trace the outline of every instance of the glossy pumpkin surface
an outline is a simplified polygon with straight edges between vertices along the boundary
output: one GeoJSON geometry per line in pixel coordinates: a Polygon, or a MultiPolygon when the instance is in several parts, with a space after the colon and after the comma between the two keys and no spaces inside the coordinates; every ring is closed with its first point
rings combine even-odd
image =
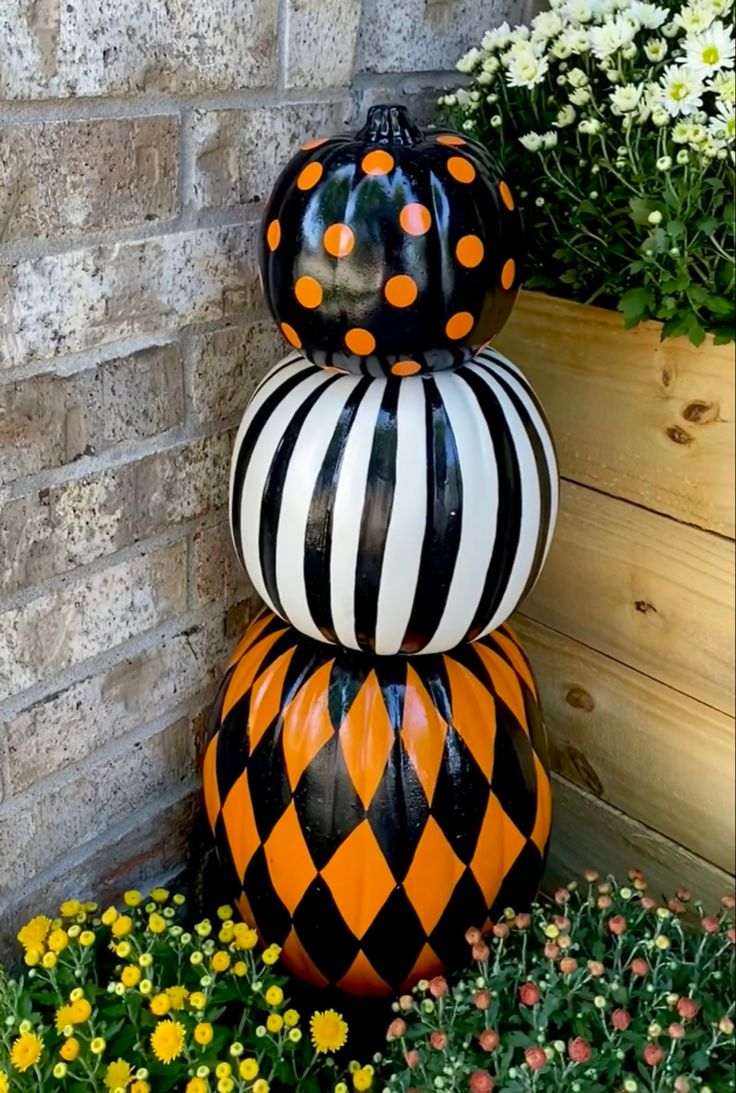
{"type": "Polygon", "coordinates": [[[401,379],[374,379],[329,373],[296,354],[279,365],[263,380],[248,406],[234,445],[230,488],[231,524],[235,546],[255,587],[269,607],[309,637],[383,655],[441,652],[493,630],[509,617],[540,574],[550,543],[557,513],[558,482],[555,453],[544,416],[527,381],[513,364],[489,348],[455,370],[401,379]]]}
{"type": "Polygon", "coordinates": [[[285,167],[272,192],[261,227],[259,254],[262,283],[268,304],[287,341],[315,363],[372,376],[391,374],[402,376],[452,367],[500,330],[511,311],[518,288],[522,250],[521,222],[511,189],[482,144],[456,133],[434,130],[422,133],[399,105],[372,106],[365,126],[357,133],[308,141],[285,167]]]}
{"type": "Polygon", "coordinates": [[[212,714],[212,734],[204,762],[204,797],[226,883],[244,918],[258,929],[264,942],[282,944],[285,963],[303,979],[358,994],[386,994],[466,960],[465,928],[498,918],[506,906],[521,910],[533,899],[540,877],[550,829],[551,801],[545,732],[533,677],[523,650],[507,625],[473,645],[462,646],[448,654],[422,658],[370,658],[306,639],[265,610],[249,628],[231,660],[212,714]]]}

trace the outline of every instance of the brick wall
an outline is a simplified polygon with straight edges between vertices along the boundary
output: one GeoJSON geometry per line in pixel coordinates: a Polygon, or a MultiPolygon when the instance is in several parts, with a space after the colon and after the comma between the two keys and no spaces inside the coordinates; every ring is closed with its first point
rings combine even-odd
{"type": "Polygon", "coordinates": [[[521,0],[253,0],[154,0],[110,5],[96,0],[6,0],[0,13],[0,554],[0,949],[27,908],[71,894],[106,896],[129,884],[162,878],[182,867],[199,807],[197,763],[206,712],[227,651],[255,605],[255,596],[235,564],[226,525],[227,476],[233,429],[258,378],[286,349],[264,309],[258,288],[254,237],[263,202],[284,159],[303,138],[353,125],[373,101],[402,99],[427,121],[438,89],[454,81],[454,60],[497,20],[520,17],[521,0]]]}

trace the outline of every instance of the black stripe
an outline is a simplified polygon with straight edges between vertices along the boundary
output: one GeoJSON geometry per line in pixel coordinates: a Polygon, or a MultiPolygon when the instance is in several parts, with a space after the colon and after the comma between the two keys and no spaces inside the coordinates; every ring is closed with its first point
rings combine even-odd
{"type": "MultiPolygon", "coordinates": [[[[259,556],[263,580],[267,593],[277,612],[287,618],[280,599],[276,577],[277,536],[284,484],[298,438],[308,414],[323,395],[340,377],[334,375],[327,375],[324,382],[307,396],[292,416],[275,449],[263,488],[259,528],[259,556]]],[[[299,544],[294,544],[295,549],[301,549],[299,544]]],[[[287,529],[282,534],[289,534],[287,529]]]]}
{"type": "Polygon", "coordinates": [[[372,446],[366,481],[366,494],[362,511],[355,578],[354,599],[355,632],[359,648],[366,652],[374,650],[375,644],[379,588],[396,482],[397,422],[397,410],[400,387],[398,382],[386,382],[373,433],[372,446]]]}
{"type": "Polygon", "coordinates": [[[342,408],[314,487],[307,520],[304,547],[304,579],[308,606],[312,619],[327,641],[338,643],[331,612],[330,564],[332,552],[335,497],[347,440],[359,407],[372,381],[365,378],[359,381],[342,408]]]}
{"type": "Polygon", "coordinates": [[[550,470],[539,432],[522,400],[505,377],[495,374],[493,369],[485,365],[480,365],[482,369],[492,376],[503,389],[513,404],[519,416],[525,433],[531,445],[536,467],[536,474],[540,498],[540,516],[537,532],[537,539],[531,568],[527,578],[521,600],[525,598],[535,581],[541,569],[543,555],[548,535],[551,512],[551,493],[550,470]]]}
{"type": "MultiPolygon", "coordinates": [[[[241,564],[245,565],[241,539],[241,511],[244,481],[254,448],[267,422],[281,401],[295,388],[316,372],[316,366],[298,372],[290,376],[269,395],[255,415],[244,435],[240,447],[235,456],[235,468],[230,496],[230,517],[235,548],[241,564]]],[[[293,360],[283,364],[282,369],[297,362],[293,360]]],[[[263,382],[267,382],[273,377],[269,376],[263,382]]]]}
{"type": "Polygon", "coordinates": [[[505,416],[496,396],[484,380],[466,365],[457,370],[457,375],[464,379],[474,394],[483,417],[492,443],[497,467],[498,503],[496,530],[492,553],[478,605],[466,639],[470,642],[485,629],[499,605],[507,588],[518,548],[522,508],[521,475],[512,435],[505,416]]]}
{"type": "MultiPolygon", "coordinates": [[[[426,483],[427,497],[425,529],[413,605],[402,648],[406,652],[415,653],[428,644],[439,626],[446,604],[457,559],[461,537],[463,493],[461,468],[452,425],[434,379],[424,376],[426,447],[426,483]]],[[[417,451],[417,460],[421,459],[422,453],[417,451]]]]}

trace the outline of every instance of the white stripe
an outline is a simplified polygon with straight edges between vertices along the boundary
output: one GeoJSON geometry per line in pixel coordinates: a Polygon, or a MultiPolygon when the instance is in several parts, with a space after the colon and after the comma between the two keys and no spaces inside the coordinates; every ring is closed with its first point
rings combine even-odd
{"type": "MultiPolygon", "coordinates": [[[[540,515],[540,495],[534,453],[522,422],[511,400],[498,382],[481,367],[472,364],[472,371],[479,375],[495,395],[506,421],[519,465],[521,484],[521,518],[516,552],[506,589],[497,610],[484,628],[480,637],[490,632],[506,620],[517,607],[532,568],[536,547],[540,515]]],[[[507,534],[506,529],[499,528],[497,534],[507,534]]],[[[505,488],[500,482],[499,489],[505,488]]]]}
{"type": "Polygon", "coordinates": [[[340,643],[349,648],[359,649],[355,631],[355,615],[354,610],[356,580],[360,579],[357,569],[357,560],[362,514],[367,488],[367,475],[378,413],[387,381],[377,379],[372,382],[359,406],[346,443],[335,493],[330,575],[331,612],[334,629],[340,643]]]}
{"type": "MultiPolygon", "coordinates": [[[[310,394],[329,380],[330,374],[320,369],[316,370],[293,390],[278,404],[266,423],[253,449],[244,480],[242,493],[240,533],[244,560],[251,581],[259,594],[274,611],[276,610],[267,593],[261,568],[258,545],[261,507],[266,480],[275,452],[293,416],[310,394]]],[[[300,364],[296,363],[283,371],[288,374],[291,370],[302,371],[300,364]]]]}
{"type": "Polygon", "coordinates": [[[304,571],[306,527],[315,484],[342,411],[351,393],[360,381],[360,377],[345,375],[333,380],[312,408],[303,424],[291,455],[283,489],[277,536],[276,559],[276,576],[279,598],[291,624],[303,633],[320,641],[326,640],[310,615],[304,571]]]}
{"type": "Polygon", "coordinates": [[[401,379],[396,417],[397,431],[396,473],[392,509],[388,527],[378,598],[376,633],[376,654],[393,656],[401,647],[410,618],[416,591],[426,519],[427,497],[426,453],[427,447],[423,380],[417,376],[401,379]]]}
{"type": "Polygon", "coordinates": [[[433,653],[452,648],[465,639],[481,597],[497,533],[503,534],[505,529],[497,529],[498,492],[499,488],[497,466],[487,424],[472,390],[460,377],[441,371],[433,377],[443,400],[453,432],[462,478],[462,519],[460,540],[455,567],[443,614],[436,632],[422,652],[433,653]]]}

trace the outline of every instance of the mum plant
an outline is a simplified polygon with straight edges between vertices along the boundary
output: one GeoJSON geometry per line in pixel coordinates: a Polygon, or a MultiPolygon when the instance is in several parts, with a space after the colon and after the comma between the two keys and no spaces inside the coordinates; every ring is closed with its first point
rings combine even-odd
{"type": "MultiPolygon", "coordinates": [[[[62,904],[58,918],[37,915],[19,931],[27,971],[19,981],[0,975],[0,1093],[83,1093],[162,1093],[173,1089],[187,1093],[230,1093],[234,1090],[261,1093],[284,1087],[314,1093],[332,1073],[330,1055],[346,1042],[347,1026],[341,1015],[330,1008],[314,1012],[307,1022],[289,1003],[276,945],[257,953],[257,934],[245,924],[234,922],[231,907],[220,907],[215,923],[206,918],[187,931],[177,920],[185,900],[159,887],[145,900],[138,891],[126,892],[121,910],[112,906],[99,913],[96,905],[71,899],[62,904]]],[[[372,1068],[353,1066],[353,1089],[368,1089],[372,1080],[372,1068]]]]}
{"type": "Polygon", "coordinates": [[[468,86],[439,98],[450,123],[482,141],[500,159],[520,198],[528,231],[528,286],[621,310],[628,327],[650,317],[663,322],[662,337],[686,335],[698,346],[711,331],[717,343],[734,339],[734,188],[735,86],[732,0],[651,3],[646,0],[550,0],[552,9],[536,15],[530,27],[502,25],[491,31],[458,62],[458,69],[472,78],[468,86]]]}
{"type": "Polygon", "coordinates": [[[534,905],[530,914],[509,912],[484,936],[473,927],[466,934],[472,955],[472,966],[449,982],[441,977],[423,982],[393,1005],[397,1014],[388,1029],[388,1061],[382,1075],[387,1093],[524,1093],[537,1090],[558,1093],[723,1093],[734,1089],[735,932],[733,922],[734,897],[725,895],[719,915],[711,916],[683,889],[667,904],[652,899],[640,871],[631,870],[629,885],[588,872],[584,886],[573,883],[557,891],[551,901],[534,905]],[[684,922],[687,911],[696,915],[692,928],[684,922]]]}

